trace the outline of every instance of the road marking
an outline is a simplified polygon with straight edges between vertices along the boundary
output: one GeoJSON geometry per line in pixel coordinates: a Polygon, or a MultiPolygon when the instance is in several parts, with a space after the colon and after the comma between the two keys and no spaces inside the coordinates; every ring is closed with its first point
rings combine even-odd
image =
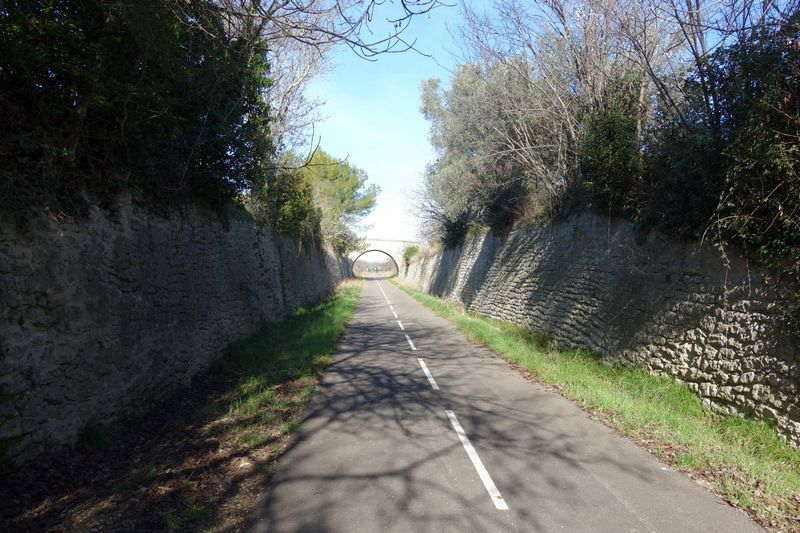
{"type": "Polygon", "coordinates": [[[405,331],[405,329],[401,321],[399,320],[397,320],[397,322],[399,326],[402,331],[405,331]]]}
{"type": "Polygon", "coordinates": [[[417,349],[411,339],[408,335],[409,334],[404,334],[406,339],[412,350],[416,351],[417,349]]]}
{"type": "Polygon", "coordinates": [[[381,285],[380,281],[377,282],[379,288],[385,299],[387,304],[391,305],[391,303],[388,298],[381,285]]]}
{"type": "Polygon", "coordinates": [[[477,452],[469,440],[463,428],[460,424],[454,412],[450,410],[445,410],[447,415],[465,450],[472,463],[485,487],[495,507],[499,510],[509,510],[508,506],[497,488],[488,472],[478,456],[477,452]]]}
{"type": "Polygon", "coordinates": [[[418,361],[430,384],[433,390],[439,390],[439,387],[430,371],[429,370],[426,364],[422,358],[418,358],[418,361]]]}
{"type": "Polygon", "coordinates": [[[392,309],[393,316],[397,319],[398,318],[399,318],[396,312],[392,309]]]}

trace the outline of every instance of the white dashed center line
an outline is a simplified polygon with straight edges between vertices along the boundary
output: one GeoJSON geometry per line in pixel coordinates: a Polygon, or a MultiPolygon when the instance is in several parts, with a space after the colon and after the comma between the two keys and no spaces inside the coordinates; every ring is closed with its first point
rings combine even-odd
{"type": "Polygon", "coordinates": [[[416,351],[417,349],[414,344],[410,337],[409,338],[408,334],[404,334],[407,341],[413,351],[416,351]]]}
{"type": "Polygon", "coordinates": [[[419,364],[426,376],[433,390],[439,390],[439,387],[430,371],[429,370],[426,364],[422,358],[418,358],[419,364]]]}
{"type": "Polygon", "coordinates": [[[509,510],[508,506],[497,488],[488,472],[478,456],[477,452],[469,440],[463,428],[459,422],[454,412],[450,410],[445,411],[466,452],[484,485],[495,507],[499,510],[509,510]]]}
{"type": "MultiPolygon", "coordinates": [[[[508,506],[493,481],[478,455],[453,411],[445,410],[446,414],[461,443],[485,487],[495,507],[499,510],[509,510],[508,506]]],[[[418,362],[433,390],[439,390],[439,387],[432,374],[423,359],[418,357],[418,362]]],[[[381,292],[397,322],[401,330],[406,331],[404,327],[381,285],[379,280],[377,284],[381,292]]],[[[418,350],[407,333],[403,334],[413,352],[418,350]]]]}
{"type": "Polygon", "coordinates": [[[381,285],[380,281],[378,281],[377,284],[387,304],[391,305],[391,303],[388,298],[381,285]]]}

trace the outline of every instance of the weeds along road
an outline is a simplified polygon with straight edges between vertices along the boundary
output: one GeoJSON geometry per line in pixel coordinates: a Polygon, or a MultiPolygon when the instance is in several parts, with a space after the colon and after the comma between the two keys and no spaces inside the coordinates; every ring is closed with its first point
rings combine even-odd
{"type": "Polygon", "coordinates": [[[560,396],[530,382],[485,348],[473,345],[452,326],[388,282],[366,281],[360,302],[317,392],[296,442],[281,459],[264,497],[255,531],[289,532],[480,531],[736,532],[761,531],[747,517],[683,475],[673,471],[560,396]]]}

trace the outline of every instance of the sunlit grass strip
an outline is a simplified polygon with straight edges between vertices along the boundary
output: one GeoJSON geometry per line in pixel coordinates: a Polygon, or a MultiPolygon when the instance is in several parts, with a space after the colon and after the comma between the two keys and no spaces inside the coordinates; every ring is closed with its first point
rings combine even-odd
{"type": "MultiPolygon", "coordinates": [[[[257,487],[266,482],[270,462],[279,455],[285,445],[285,437],[299,428],[308,401],[315,389],[319,372],[329,363],[333,352],[359,299],[361,282],[346,280],[332,297],[312,307],[299,309],[283,322],[267,325],[254,335],[230,346],[225,356],[217,362],[211,372],[216,382],[225,384],[219,394],[197,409],[196,420],[201,421],[201,433],[218,441],[220,448],[258,461],[257,472],[250,474],[249,483],[257,487]]],[[[194,529],[205,523],[210,511],[202,501],[205,494],[187,495],[189,504],[164,516],[165,527],[170,530],[194,529]]],[[[240,498],[232,501],[230,506],[245,519],[255,501],[248,500],[244,490],[240,498]]]]}
{"type": "Polygon", "coordinates": [[[330,362],[330,357],[358,300],[361,286],[359,282],[346,282],[332,298],[310,308],[301,308],[283,322],[266,326],[254,336],[232,345],[216,370],[234,381],[235,385],[211,407],[216,415],[208,428],[223,427],[244,446],[255,446],[263,443],[279,434],[296,429],[296,422],[285,415],[306,401],[314,391],[316,374],[330,362]]]}
{"type": "Polygon", "coordinates": [[[733,504],[747,511],[762,524],[781,531],[800,531],[800,451],[783,442],[768,423],[732,416],[719,416],[703,408],[699,398],[685,386],[670,378],[653,376],[640,369],[605,364],[592,354],[576,350],[556,350],[542,337],[512,324],[461,311],[454,305],[397,283],[401,288],[421,303],[440,315],[451,320],[472,339],[485,345],[512,362],[533,373],[538,380],[554,386],[565,396],[596,413],[623,433],[632,437],[662,458],[682,470],[700,475],[707,480],[713,489],[733,504]]]}

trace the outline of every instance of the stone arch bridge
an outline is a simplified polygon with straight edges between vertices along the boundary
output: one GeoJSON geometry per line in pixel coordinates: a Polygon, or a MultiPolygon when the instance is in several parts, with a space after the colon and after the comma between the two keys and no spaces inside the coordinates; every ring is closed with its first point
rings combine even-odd
{"type": "Polygon", "coordinates": [[[395,263],[399,273],[404,268],[403,253],[406,248],[410,246],[422,246],[419,242],[413,241],[390,239],[368,238],[364,241],[364,245],[356,251],[351,253],[349,256],[353,266],[360,256],[370,251],[378,251],[387,254],[395,263]]]}

